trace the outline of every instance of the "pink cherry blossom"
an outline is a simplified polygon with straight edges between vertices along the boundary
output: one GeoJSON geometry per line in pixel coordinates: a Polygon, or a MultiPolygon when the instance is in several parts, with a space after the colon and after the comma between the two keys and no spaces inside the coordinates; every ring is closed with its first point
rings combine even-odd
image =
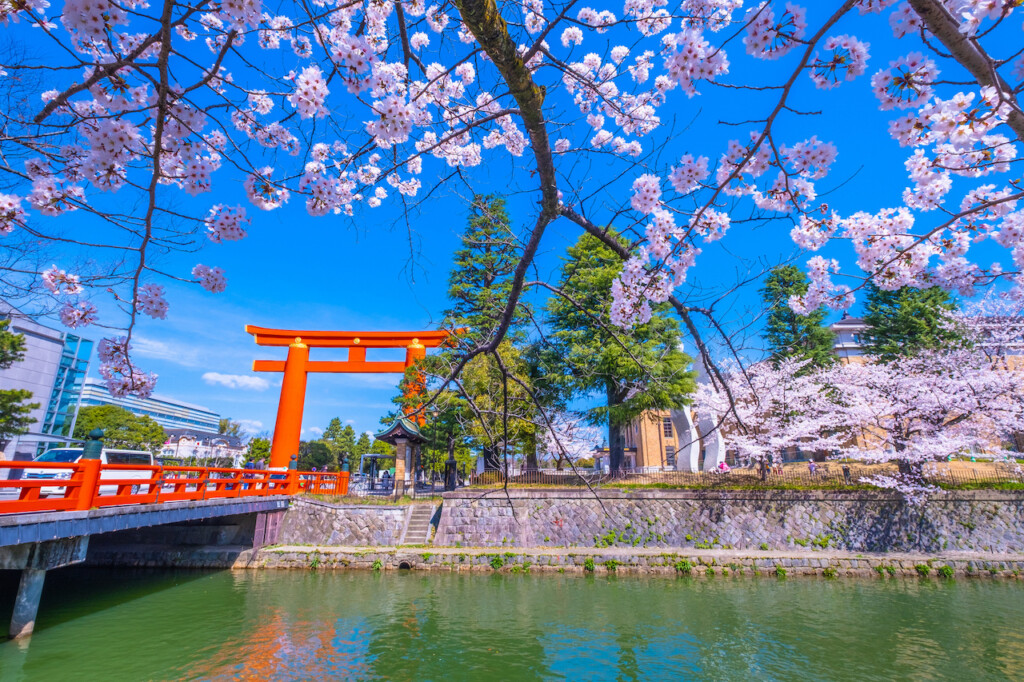
{"type": "Polygon", "coordinates": [[[221,204],[217,204],[211,208],[206,221],[208,238],[213,242],[218,243],[225,241],[236,241],[244,238],[247,234],[244,227],[248,222],[244,207],[229,207],[221,204]]]}
{"type": "Polygon", "coordinates": [[[216,267],[211,267],[200,264],[194,267],[192,271],[192,275],[198,278],[200,285],[205,289],[213,293],[220,293],[224,291],[227,283],[223,269],[216,267]]]}
{"type": "Polygon", "coordinates": [[[45,287],[54,294],[73,295],[80,294],[83,290],[78,275],[70,274],[54,265],[42,273],[42,280],[45,287]]]}
{"type": "Polygon", "coordinates": [[[164,319],[168,310],[168,305],[164,297],[164,290],[161,285],[153,284],[145,284],[140,287],[136,301],[139,310],[145,314],[155,318],[164,319]]]}

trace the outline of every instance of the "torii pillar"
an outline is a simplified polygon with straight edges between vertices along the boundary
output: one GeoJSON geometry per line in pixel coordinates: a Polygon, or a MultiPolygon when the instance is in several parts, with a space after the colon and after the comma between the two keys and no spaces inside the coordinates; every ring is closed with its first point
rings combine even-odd
{"type": "MultiPolygon", "coordinates": [[[[357,332],[277,330],[246,325],[246,332],[254,335],[257,345],[289,348],[285,361],[255,360],[252,371],[283,372],[283,378],[270,459],[270,468],[287,468],[292,454],[298,454],[308,374],[312,372],[329,373],[402,373],[426,355],[426,348],[441,346],[449,337],[448,331],[396,332],[357,332]],[[403,362],[366,361],[367,348],[404,348],[407,356],[403,362]],[[310,361],[309,356],[311,347],[348,349],[347,361],[310,361]]],[[[414,395],[423,391],[422,379],[414,382],[406,395],[414,395]]],[[[419,425],[423,425],[423,416],[417,413],[413,418],[419,425]]]]}

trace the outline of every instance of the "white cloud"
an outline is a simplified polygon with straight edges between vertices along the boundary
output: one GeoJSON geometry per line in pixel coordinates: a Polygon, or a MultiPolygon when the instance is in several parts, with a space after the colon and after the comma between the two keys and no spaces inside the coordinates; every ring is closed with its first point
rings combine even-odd
{"type": "Polygon", "coordinates": [[[200,366],[198,349],[194,345],[163,341],[136,334],[132,340],[132,353],[137,356],[168,361],[186,367],[196,367],[200,366]]]}
{"type": "Polygon", "coordinates": [[[242,419],[237,419],[236,423],[240,424],[243,430],[250,433],[256,433],[263,429],[263,422],[258,420],[242,419]]]}
{"type": "Polygon", "coordinates": [[[301,430],[302,434],[308,433],[314,436],[318,436],[323,435],[324,429],[317,427],[309,427],[311,428],[301,430]]]}
{"type": "Polygon", "coordinates": [[[260,377],[243,375],[239,375],[223,374],[215,372],[207,372],[202,375],[202,379],[208,384],[213,385],[221,385],[229,388],[236,389],[259,391],[266,390],[270,385],[268,381],[260,377]]]}
{"type": "Polygon", "coordinates": [[[356,420],[352,419],[348,419],[344,421],[347,424],[354,424],[356,420]]]}

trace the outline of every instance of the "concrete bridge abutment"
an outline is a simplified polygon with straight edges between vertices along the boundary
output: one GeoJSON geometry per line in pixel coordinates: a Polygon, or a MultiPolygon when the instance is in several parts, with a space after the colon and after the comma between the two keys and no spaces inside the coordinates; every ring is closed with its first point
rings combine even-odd
{"type": "Polygon", "coordinates": [[[48,541],[0,547],[0,569],[22,571],[9,629],[9,637],[14,638],[23,638],[31,635],[34,630],[38,609],[47,571],[53,569],[83,562],[86,558],[89,542],[89,536],[79,536],[48,541]]]}

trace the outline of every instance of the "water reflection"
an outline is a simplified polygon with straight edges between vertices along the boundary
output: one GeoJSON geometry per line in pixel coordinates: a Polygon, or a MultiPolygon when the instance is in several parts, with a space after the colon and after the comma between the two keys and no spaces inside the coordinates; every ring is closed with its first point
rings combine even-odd
{"type": "Polygon", "coordinates": [[[1019,626],[1024,587],[1014,583],[967,581],[949,583],[909,580],[788,580],[719,577],[713,580],[611,577],[281,572],[107,572],[69,568],[58,582],[49,580],[37,632],[26,651],[11,642],[0,646],[0,679],[389,679],[653,679],[676,678],[838,679],[1015,678],[1024,667],[1024,637],[1019,626]]]}

